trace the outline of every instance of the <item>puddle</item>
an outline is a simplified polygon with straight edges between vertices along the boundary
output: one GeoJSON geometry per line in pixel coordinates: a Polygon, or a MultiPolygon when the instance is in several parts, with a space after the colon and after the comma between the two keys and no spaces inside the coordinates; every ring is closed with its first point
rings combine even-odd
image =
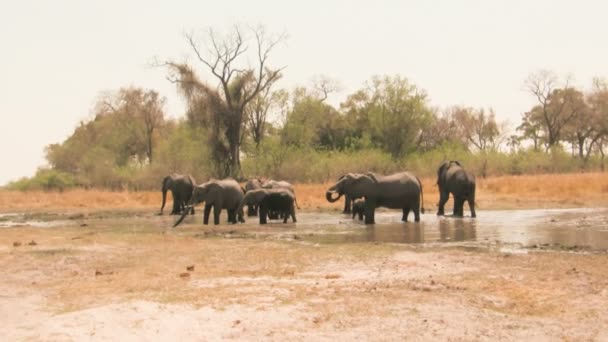
{"type": "MultiPolygon", "coordinates": [[[[366,225],[345,215],[334,213],[299,213],[297,224],[289,223],[285,225],[276,220],[265,226],[258,226],[256,218],[249,218],[245,224],[228,226],[239,234],[245,234],[259,238],[272,238],[307,241],[312,243],[329,244],[368,242],[421,244],[431,245],[458,244],[473,247],[498,247],[502,250],[519,250],[526,248],[570,250],[608,250],[608,209],[537,209],[533,210],[501,210],[480,212],[475,220],[471,218],[438,217],[433,214],[423,215],[420,223],[401,223],[401,212],[376,212],[376,225],[366,225]]],[[[199,216],[189,219],[189,225],[201,227],[199,216]]],[[[205,226],[210,230],[214,226],[205,226]]]]}
{"type": "Polygon", "coordinates": [[[339,224],[323,228],[321,235],[303,236],[303,239],[324,243],[363,242],[412,243],[416,244],[431,243],[477,242],[472,245],[505,244],[528,248],[577,249],[608,250],[608,209],[541,209],[537,210],[520,210],[482,211],[475,220],[471,218],[438,217],[431,214],[424,214],[420,223],[400,223],[401,214],[397,212],[376,213],[376,225],[367,226],[355,221],[341,220],[339,224]]]}
{"type": "Polygon", "coordinates": [[[28,227],[35,227],[40,228],[53,227],[64,226],[70,224],[69,221],[63,220],[44,220],[32,219],[32,215],[28,214],[10,213],[2,213],[0,216],[0,228],[28,227]]]}

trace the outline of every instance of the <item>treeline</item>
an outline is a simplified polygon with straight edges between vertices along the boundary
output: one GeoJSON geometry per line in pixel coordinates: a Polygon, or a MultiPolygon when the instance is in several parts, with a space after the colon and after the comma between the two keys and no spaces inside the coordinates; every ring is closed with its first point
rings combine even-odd
{"type": "Polygon", "coordinates": [[[21,179],[8,186],[15,189],[63,189],[75,186],[121,189],[158,189],[163,176],[173,172],[192,174],[200,182],[210,178],[263,176],[299,182],[324,182],[350,171],[372,171],[384,173],[407,169],[421,176],[432,176],[444,159],[458,159],[479,176],[510,174],[604,170],[604,153],[608,139],[608,82],[595,79],[592,88],[586,91],[575,88],[546,70],[532,74],[525,82],[527,89],[539,103],[524,114],[515,134],[509,135],[505,123],[497,122],[493,109],[463,107],[437,108],[430,106],[425,91],[402,76],[375,76],[336,107],[328,103],[327,98],[338,89],[334,81],[323,78],[316,80],[313,85],[292,90],[276,89],[275,84],[286,70],[268,66],[271,53],[285,38],[269,36],[262,28],[244,32],[237,27],[227,36],[220,36],[210,30],[205,37],[214,44],[204,52],[193,35],[185,38],[199,60],[199,71],[192,65],[170,61],[157,64],[167,69],[169,79],[187,102],[185,119],[175,120],[167,119],[162,96],[153,90],[131,87],[104,94],[97,99],[92,119],[82,122],[65,142],[47,146],[46,155],[50,168],[40,169],[34,177],[21,179]],[[258,62],[252,68],[248,53],[258,62]],[[202,69],[212,76],[203,79],[202,69]]]}

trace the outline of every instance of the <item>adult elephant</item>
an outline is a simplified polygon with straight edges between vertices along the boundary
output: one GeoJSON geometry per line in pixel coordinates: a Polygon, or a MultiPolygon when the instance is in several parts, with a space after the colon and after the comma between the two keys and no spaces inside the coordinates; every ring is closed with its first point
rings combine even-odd
{"type": "Polygon", "coordinates": [[[267,218],[271,212],[277,213],[277,217],[283,217],[283,223],[286,223],[289,217],[291,216],[293,223],[297,222],[295,214],[295,196],[291,191],[284,189],[257,189],[248,191],[243,198],[240,204],[239,208],[241,211],[244,205],[252,205],[259,206],[259,224],[267,224],[267,218]]]}
{"type": "MultiPolygon", "coordinates": [[[[191,175],[183,175],[174,173],[165,177],[162,182],[162,202],[159,215],[162,215],[166,200],[167,191],[171,191],[173,199],[173,208],[170,215],[176,215],[181,214],[190,200],[196,182],[191,175]]],[[[191,208],[191,213],[194,214],[194,208],[191,208]]]]}
{"type": "MultiPolygon", "coordinates": [[[[245,191],[246,193],[253,190],[261,189],[263,184],[262,180],[258,178],[252,178],[247,181],[245,185],[245,191]]],[[[247,208],[247,216],[257,216],[258,214],[258,205],[256,204],[248,204],[247,208]]]]}
{"type": "MultiPolygon", "coordinates": [[[[356,198],[352,198],[349,196],[345,194],[344,197],[345,201],[344,203],[343,214],[350,214],[352,211],[352,207],[356,198]]],[[[346,175],[342,175],[338,180],[338,182],[343,179],[346,175]]],[[[360,174],[354,173],[352,174],[354,175],[358,175],[360,174]]]]}
{"type": "Polygon", "coordinates": [[[437,184],[439,188],[440,196],[437,215],[444,215],[444,206],[449,199],[449,195],[452,194],[454,199],[453,215],[460,217],[464,216],[463,209],[465,200],[468,202],[471,213],[471,217],[476,217],[475,206],[475,194],[476,184],[474,175],[466,171],[458,161],[446,161],[439,166],[437,173],[437,184]]]}
{"type": "Polygon", "coordinates": [[[330,202],[335,202],[343,195],[347,195],[352,198],[356,198],[365,197],[365,203],[364,207],[365,217],[365,224],[371,224],[375,223],[375,208],[380,207],[384,207],[392,209],[402,209],[403,212],[402,221],[407,221],[410,210],[414,212],[416,222],[420,221],[420,212],[424,213],[422,184],[417,177],[408,172],[403,172],[385,176],[372,173],[362,174],[348,174],[326,191],[326,199],[330,202]],[[335,198],[331,197],[337,193],[339,195],[335,198]]]}
{"type": "MultiPolygon", "coordinates": [[[[244,196],[244,190],[233,178],[229,178],[221,180],[211,180],[200,185],[195,186],[190,203],[192,207],[198,203],[205,202],[203,222],[206,226],[209,222],[210,210],[213,208],[214,220],[215,225],[219,224],[219,217],[222,209],[226,210],[228,214],[228,221],[232,223],[237,223],[237,220],[244,223],[242,208],[239,211],[239,206],[244,196]]],[[[185,212],[174,225],[174,227],[181,223],[187,214],[185,212]]]]}

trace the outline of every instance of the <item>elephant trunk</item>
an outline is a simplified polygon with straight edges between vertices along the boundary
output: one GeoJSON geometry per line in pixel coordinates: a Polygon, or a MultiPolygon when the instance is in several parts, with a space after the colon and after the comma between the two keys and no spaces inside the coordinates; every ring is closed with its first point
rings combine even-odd
{"type": "Polygon", "coordinates": [[[159,215],[162,215],[163,211],[166,201],[166,196],[168,189],[167,183],[167,179],[166,177],[163,181],[162,189],[162,202],[160,210],[159,215]]]}
{"type": "Polygon", "coordinates": [[[175,227],[181,223],[191,210],[193,207],[193,205],[189,205],[185,207],[185,209],[182,214],[180,218],[174,223],[173,227],[175,227]]]}
{"type": "Polygon", "coordinates": [[[338,195],[336,198],[332,198],[332,194],[337,192],[335,191],[327,191],[326,194],[326,200],[331,203],[333,203],[339,200],[342,196],[341,192],[340,194],[339,192],[338,195]]]}

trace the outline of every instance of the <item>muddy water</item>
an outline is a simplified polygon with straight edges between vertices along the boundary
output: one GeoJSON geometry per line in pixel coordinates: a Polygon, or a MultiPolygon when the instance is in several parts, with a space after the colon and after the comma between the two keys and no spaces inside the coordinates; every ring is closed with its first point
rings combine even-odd
{"type": "Polygon", "coordinates": [[[405,223],[400,222],[401,214],[397,212],[376,213],[376,225],[366,225],[341,214],[336,221],[336,215],[320,214],[300,214],[302,223],[298,223],[298,229],[304,239],[322,243],[373,242],[428,244],[443,244],[464,243],[475,246],[502,245],[511,247],[608,250],[608,209],[542,209],[540,210],[519,210],[485,211],[476,218],[437,217],[431,214],[423,215],[420,223],[409,222],[405,223]],[[335,222],[330,222],[333,216],[335,222]],[[313,235],[308,235],[314,231],[313,235]]]}
{"type": "MultiPolygon", "coordinates": [[[[157,216],[152,213],[105,213],[67,219],[65,215],[38,214],[34,215],[12,214],[0,214],[0,227],[13,228],[21,226],[42,227],[89,226],[94,229],[128,230],[133,233],[163,231],[178,234],[188,234],[204,238],[218,237],[293,240],[322,244],[368,242],[416,244],[422,246],[433,245],[462,245],[472,247],[520,250],[524,248],[608,251],[608,208],[598,209],[548,209],[480,211],[477,218],[438,217],[433,214],[422,215],[420,223],[401,222],[401,211],[377,211],[375,225],[366,225],[348,215],[323,212],[299,212],[297,224],[274,221],[267,225],[259,226],[257,217],[247,218],[246,224],[212,226],[203,226],[200,211],[197,215],[187,217],[178,228],[170,228],[175,220],[174,216],[157,216]]],[[[225,220],[224,212],[221,221],[225,220]]]]}
{"type": "Polygon", "coordinates": [[[318,243],[338,243],[371,242],[419,244],[429,245],[446,244],[459,244],[476,247],[498,247],[504,249],[530,248],[572,250],[608,250],[608,209],[540,209],[536,210],[517,210],[483,211],[475,218],[438,217],[433,214],[423,215],[420,223],[408,222],[403,224],[400,212],[376,212],[376,225],[367,225],[346,215],[327,213],[299,213],[297,224],[272,223],[263,228],[255,224],[256,219],[249,219],[245,225],[233,226],[239,231],[290,239],[296,239],[318,243]]]}

